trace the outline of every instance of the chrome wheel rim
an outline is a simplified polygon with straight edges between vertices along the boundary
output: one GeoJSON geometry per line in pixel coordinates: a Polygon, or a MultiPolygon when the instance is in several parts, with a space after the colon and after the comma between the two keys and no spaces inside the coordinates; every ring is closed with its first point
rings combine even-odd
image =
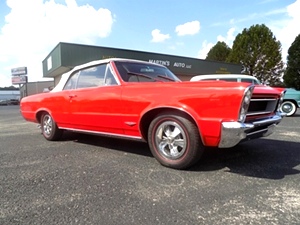
{"type": "Polygon", "coordinates": [[[52,132],[52,120],[51,116],[47,115],[45,117],[44,115],[43,122],[43,129],[44,133],[46,136],[50,136],[52,132]]]}
{"type": "Polygon", "coordinates": [[[187,145],[187,138],[185,133],[181,126],[178,123],[170,121],[166,121],[159,125],[155,133],[155,138],[156,146],[160,154],[167,158],[172,160],[180,158],[186,151],[187,145]]]}
{"type": "Polygon", "coordinates": [[[290,104],[287,103],[282,106],[282,111],[286,113],[290,113],[293,109],[293,106],[290,104]]]}

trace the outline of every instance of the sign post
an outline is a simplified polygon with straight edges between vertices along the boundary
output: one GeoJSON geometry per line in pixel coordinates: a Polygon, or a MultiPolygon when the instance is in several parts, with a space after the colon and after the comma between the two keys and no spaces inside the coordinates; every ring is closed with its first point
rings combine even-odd
{"type": "MultiPolygon", "coordinates": [[[[27,96],[27,81],[28,83],[27,74],[27,67],[19,67],[11,69],[12,83],[14,85],[19,85],[19,88],[20,92],[21,92],[21,84],[25,85],[25,91],[24,95],[27,96]]],[[[22,93],[19,95],[22,96],[22,93]]]]}

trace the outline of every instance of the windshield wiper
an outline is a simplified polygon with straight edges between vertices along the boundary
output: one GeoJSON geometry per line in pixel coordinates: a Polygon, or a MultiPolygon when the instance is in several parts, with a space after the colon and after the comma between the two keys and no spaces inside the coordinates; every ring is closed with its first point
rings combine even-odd
{"type": "Polygon", "coordinates": [[[165,79],[171,81],[176,81],[174,79],[166,76],[161,75],[157,75],[157,77],[165,79]]]}

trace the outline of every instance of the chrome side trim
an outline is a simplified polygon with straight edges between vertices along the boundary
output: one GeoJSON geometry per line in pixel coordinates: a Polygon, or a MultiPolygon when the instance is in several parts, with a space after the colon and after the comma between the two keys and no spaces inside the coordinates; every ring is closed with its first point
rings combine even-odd
{"type": "Polygon", "coordinates": [[[269,114],[273,112],[274,111],[259,111],[261,112],[256,112],[252,113],[252,112],[245,114],[248,116],[258,115],[269,114]]]}
{"type": "Polygon", "coordinates": [[[283,114],[279,114],[281,113],[277,114],[270,118],[265,119],[258,121],[254,121],[252,124],[256,126],[259,126],[271,123],[275,123],[278,124],[282,119],[283,114]]]}
{"type": "Polygon", "coordinates": [[[277,99],[271,98],[266,98],[262,99],[251,99],[251,101],[277,101],[277,99]]]}
{"type": "Polygon", "coordinates": [[[143,138],[139,136],[134,136],[122,134],[117,134],[106,132],[102,132],[86,130],[70,128],[63,127],[59,127],[59,129],[67,130],[80,133],[83,133],[97,135],[106,136],[119,137],[128,139],[143,140],[143,138]]]}
{"type": "Polygon", "coordinates": [[[128,121],[129,122],[125,122],[126,125],[131,126],[131,127],[136,125],[136,122],[132,122],[128,121]]]}

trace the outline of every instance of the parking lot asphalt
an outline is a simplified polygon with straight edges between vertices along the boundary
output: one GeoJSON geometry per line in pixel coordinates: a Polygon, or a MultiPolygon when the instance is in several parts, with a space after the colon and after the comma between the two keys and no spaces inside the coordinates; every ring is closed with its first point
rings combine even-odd
{"type": "Polygon", "coordinates": [[[300,110],[295,116],[286,118],[279,124],[275,133],[268,137],[242,143],[232,149],[207,149],[198,164],[188,170],[180,171],[161,166],[152,156],[146,143],[71,133],[65,133],[63,140],[55,142],[46,141],[40,133],[35,124],[27,122],[20,115],[18,106],[0,106],[0,224],[6,225],[15,224],[69,224],[181,224],[300,224],[300,110]]]}

